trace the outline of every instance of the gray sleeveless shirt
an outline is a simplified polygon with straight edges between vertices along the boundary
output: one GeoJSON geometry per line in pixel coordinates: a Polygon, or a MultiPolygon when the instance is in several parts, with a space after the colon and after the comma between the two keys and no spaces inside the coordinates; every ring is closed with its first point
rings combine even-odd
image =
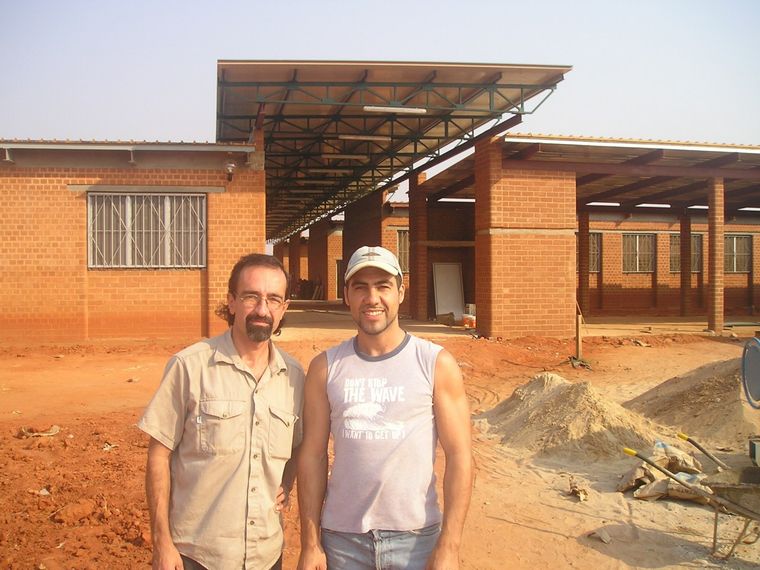
{"type": "Polygon", "coordinates": [[[391,353],[377,357],[359,353],[356,337],[328,350],[327,393],[331,410],[331,431],[334,443],[335,459],[328,485],[321,525],[327,529],[344,532],[363,533],[373,529],[392,530],[414,530],[440,522],[441,518],[435,487],[434,465],[437,436],[433,412],[433,385],[436,358],[442,347],[407,334],[402,343],[391,353]]]}

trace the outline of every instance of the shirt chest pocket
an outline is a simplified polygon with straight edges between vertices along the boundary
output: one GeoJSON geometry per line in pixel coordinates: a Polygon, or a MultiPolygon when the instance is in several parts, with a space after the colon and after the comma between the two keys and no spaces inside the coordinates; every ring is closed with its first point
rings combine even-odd
{"type": "Polygon", "coordinates": [[[291,457],[292,450],[294,426],[298,416],[287,411],[269,406],[269,453],[271,457],[276,458],[287,459],[291,457]]]}
{"type": "Polygon", "coordinates": [[[248,427],[246,410],[247,402],[238,400],[201,400],[200,405],[201,414],[198,418],[200,437],[200,446],[202,452],[213,455],[226,455],[240,452],[244,449],[248,427]]]}

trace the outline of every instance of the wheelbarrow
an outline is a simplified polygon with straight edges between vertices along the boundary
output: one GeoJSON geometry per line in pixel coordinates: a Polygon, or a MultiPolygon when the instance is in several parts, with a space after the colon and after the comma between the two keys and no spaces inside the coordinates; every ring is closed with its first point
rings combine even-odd
{"type": "Polygon", "coordinates": [[[749,525],[753,520],[760,522],[760,467],[746,467],[740,470],[727,470],[717,474],[702,482],[713,492],[710,493],[701,488],[680,479],[672,472],[634,450],[626,447],[624,452],[645,462],[688,489],[694,493],[703,497],[713,506],[715,512],[712,554],[718,557],[718,520],[721,509],[744,518],[744,525],[738,536],[733,542],[729,552],[725,555],[724,560],[730,558],[738,545],[748,534],[749,525]]]}

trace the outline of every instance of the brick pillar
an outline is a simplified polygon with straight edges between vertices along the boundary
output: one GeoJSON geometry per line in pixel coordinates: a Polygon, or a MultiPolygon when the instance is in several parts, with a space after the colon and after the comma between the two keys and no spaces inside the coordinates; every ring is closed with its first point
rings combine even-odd
{"type": "Polygon", "coordinates": [[[659,309],[666,309],[671,306],[672,302],[669,279],[670,273],[670,235],[666,233],[657,233],[655,236],[655,265],[653,277],[654,306],[659,309]]]}
{"type": "Polygon", "coordinates": [[[407,294],[410,296],[410,311],[414,320],[428,320],[429,290],[428,249],[426,243],[428,236],[428,219],[427,198],[420,185],[425,181],[425,173],[416,177],[412,176],[409,181],[409,206],[410,288],[407,294]]]}
{"type": "Polygon", "coordinates": [[[344,267],[356,249],[363,246],[380,246],[382,242],[382,223],[384,196],[384,192],[375,192],[351,204],[345,209],[343,229],[343,259],[344,267]]]}
{"type": "Polygon", "coordinates": [[[589,214],[586,210],[578,214],[578,244],[579,256],[578,279],[578,303],[583,315],[588,315],[590,311],[589,269],[589,258],[590,254],[589,243],[589,214]]]}
{"type": "Polygon", "coordinates": [[[291,277],[291,282],[294,287],[301,277],[300,272],[300,251],[301,247],[300,234],[297,234],[290,237],[288,251],[289,265],[288,270],[291,277]]]}
{"type": "Polygon", "coordinates": [[[689,316],[692,312],[691,270],[691,258],[692,254],[691,247],[691,221],[690,217],[687,213],[683,213],[679,218],[680,224],[680,316],[689,316]]]}
{"type": "Polygon", "coordinates": [[[758,310],[760,310],[760,235],[755,234],[752,238],[752,265],[750,281],[750,289],[751,309],[752,314],[757,314],[758,310]]]}
{"type": "Polygon", "coordinates": [[[572,337],[575,333],[576,275],[575,271],[576,193],[574,172],[540,172],[518,169],[502,170],[501,144],[499,138],[480,142],[475,147],[475,242],[477,327],[486,336],[514,337],[534,334],[559,337],[572,337]]]}
{"type": "Polygon", "coordinates": [[[722,178],[716,178],[711,181],[708,192],[709,271],[708,276],[708,328],[718,334],[722,334],[724,321],[724,229],[725,217],[724,194],[724,183],[722,178]]]}
{"type": "Polygon", "coordinates": [[[282,262],[286,272],[290,271],[288,265],[289,251],[289,242],[279,242],[273,246],[273,256],[278,258],[282,262]]]}

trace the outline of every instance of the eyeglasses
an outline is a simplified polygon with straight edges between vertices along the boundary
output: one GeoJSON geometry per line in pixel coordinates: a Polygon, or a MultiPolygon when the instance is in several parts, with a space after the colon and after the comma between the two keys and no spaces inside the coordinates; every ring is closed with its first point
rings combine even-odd
{"type": "Polygon", "coordinates": [[[270,297],[263,297],[256,293],[251,293],[238,296],[240,300],[246,308],[256,308],[262,300],[271,311],[279,310],[285,303],[286,301],[278,296],[270,297]]]}

